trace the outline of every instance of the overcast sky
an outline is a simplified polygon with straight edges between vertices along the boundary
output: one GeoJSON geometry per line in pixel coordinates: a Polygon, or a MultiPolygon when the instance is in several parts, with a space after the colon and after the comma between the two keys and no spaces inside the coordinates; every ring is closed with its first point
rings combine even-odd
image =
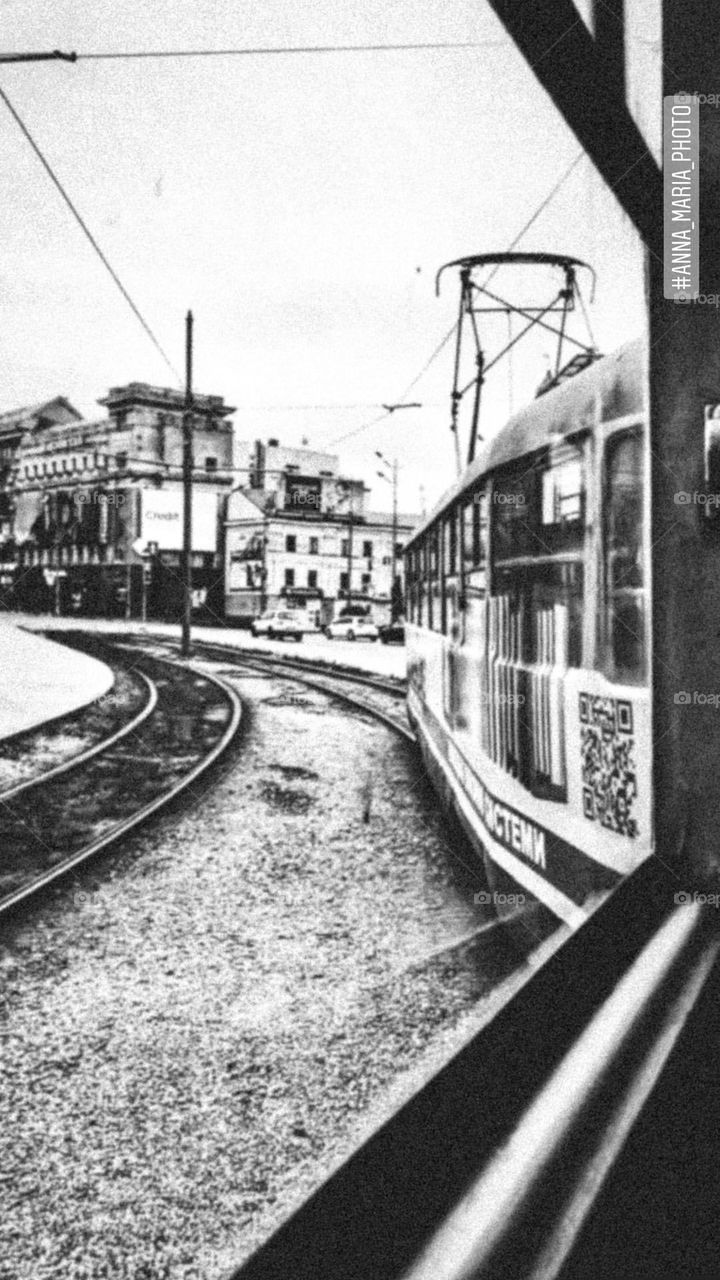
{"type": "MultiPolygon", "coordinates": [[[[506,248],[580,150],[483,0],[364,0],[123,0],[53,0],[0,0],[4,51],[59,49],[92,52],[356,43],[478,41],[482,47],[431,51],[5,65],[0,82],[175,365],[183,371],[184,313],[191,306],[196,318],[196,390],[224,395],[237,408],[237,433],[325,447],[380,415],[380,404],[401,398],[457,316],[457,278],[447,273],[439,299],[434,296],[435,272],[448,259],[506,248]]],[[[64,393],[88,416],[102,414],[94,401],[110,386],[137,379],[172,386],[173,377],[104,271],[4,104],[0,103],[0,156],[4,177],[0,214],[0,346],[3,371],[0,410],[64,393]]],[[[596,266],[599,281],[591,317],[599,348],[610,350],[642,330],[642,258],[636,234],[585,158],[518,247],[574,254],[596,266]]],[[[430,504],[454,477],[453,451],[448,429],[453,350],[450,342],[407,397],[424,407],[396,413],[337,446],[347,473],[375,478],[375,448],[402,461],[401,506],[417,510],[421,485],[430,504]]],[[[527,399],[544,372],[549,336],[519,347],[511,368],[500,365],[487,389],[484,431],[492,435],[509,409],[527,399]]],[[[652,144],[657,107],[653,78],[654,0],[634,0],[629,41],[632,104],[652,144]]],[[[522,301],[547,300],[550,277],[522,278],[522,301]]],[[[483,322],[490,357],[507,332],[505,320],[483,322]]],[[[375,480],[374,506],[389,504],[390,492],[375,480]]]]}

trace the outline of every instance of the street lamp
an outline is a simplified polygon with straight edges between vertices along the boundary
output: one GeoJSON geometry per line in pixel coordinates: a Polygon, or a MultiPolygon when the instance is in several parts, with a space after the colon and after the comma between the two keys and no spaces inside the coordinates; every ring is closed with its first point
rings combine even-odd
{"type": "Polygon", "coordinates": [[[386,472],[378,471],[376,475],[392,484],[393,495],[392,518],[391,581],[391,622],[396,622],[398,613],[398,598],[399,594],[396,569],[397,561],[398,491],[398,462],[397,458],[390,462],[380,451],[376,450],[376,456],[392,471],[389,477],[386,472]]]}

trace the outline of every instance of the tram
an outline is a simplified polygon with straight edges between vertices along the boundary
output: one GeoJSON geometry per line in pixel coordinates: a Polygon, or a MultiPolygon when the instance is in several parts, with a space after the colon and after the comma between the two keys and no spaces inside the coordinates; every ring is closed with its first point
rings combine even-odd
{"type": "Polygon", "coordinates": [[[651,854],[651,733],[649,680],[649,551],[646,344],[639,340],[601,358],[540,396],[516,416],[482,450],[409,541],[406,552],[408,676],[408,710],[432,779],[484,860],[491,887],[512,885],[570,926],[578,927],[613,886],[651,854]]]}

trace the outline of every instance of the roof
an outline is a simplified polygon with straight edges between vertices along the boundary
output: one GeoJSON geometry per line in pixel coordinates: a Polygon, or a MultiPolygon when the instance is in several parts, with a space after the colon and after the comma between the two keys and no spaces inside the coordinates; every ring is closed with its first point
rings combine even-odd
{"type": "Polygon", "coordinates": [[[574,377],[542,395],[512,417],[496,436],[482,447],[478,455],[458,480],[443,496],[417,530],[417,535],[429,527],[445,507],[477,479],[521,457],[529,455],[592,427],[598,416],[604,421],[643,411],[645,403],[647,349],[644,340],[638,338],[595,362],[574,377]]]}
{"type": "Polygon", "coordinates": [[[6,432],[10,430],[29,429],[36,423],[38,419],[52,417],[53,410],[60,408],[75,421],[82,421],[82,416],[64,396],[59,396],[45,401],[0,413],[0,432],[6,432]]]}

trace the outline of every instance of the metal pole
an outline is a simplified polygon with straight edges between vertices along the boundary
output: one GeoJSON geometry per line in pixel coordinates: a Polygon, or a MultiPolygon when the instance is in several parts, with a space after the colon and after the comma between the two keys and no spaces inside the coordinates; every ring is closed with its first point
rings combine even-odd
{"type": "Polygon", "coordinates": [[[347,595],[348,605],[351,601],[352,583],[353,542],[353,513],[352,494],[350,494],[349,523],[348,552],[347,562],[348,568],[348,597],[347,595]]]}
{"type": "Polygon", "coordinates": [[[397,618],[396,584],[397,568],[397,542],[398,508],[397,498],[398,494],[398,461],[396,457],[393,462],[393,508],[392,515],[391,590],[390,596],[391,604],[391,622],[395,622],[397,618]]]}
{"type": "Polygon", "coordinates": [[[183,530],[182,565],[183,600],[181,648],[181,656],[189,658],[191,651],[192,569],[192,527],[193,427],[192,360],[193,352],[193,314],[189,310],[186,317],[186,376],[185,409],[183,417],[183,530]]]}

